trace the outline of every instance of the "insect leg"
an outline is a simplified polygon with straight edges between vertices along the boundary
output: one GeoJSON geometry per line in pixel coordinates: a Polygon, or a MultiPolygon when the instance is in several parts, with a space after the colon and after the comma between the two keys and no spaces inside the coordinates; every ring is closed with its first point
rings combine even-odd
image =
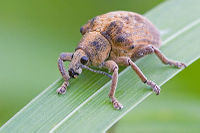
{"type": "Polygon", "coordinates": [[[170,60],[157,48],[153,46],[150,45],[149,47],[152,47],[154,50],[154,52],[161,61],[165,64],[171,65],[176,67],[179,68],[185,68],[186,66],[184,63],[176,61],[170,60]]]}
{"type": "Polygon", "coordinates": [[[123,107],[123,105],[118,102],[119,101],[115,98],[114,94],[115,96],[116,86],[117,88],[118,76],[118,66],[113,60],[109,60],[105,62],[103,66],[104,67],[108,69],[109,69],[109,71],[113,72],[112,77],[112,81],[111,88],[109,94],[109,96],[112,102],[115,109],[122,109],[123,107]]]}
{"type": "Polygon", "coordinates": [[[157,84],[150,80],[147,80],[146,76],[145,76],[137,65],[128,57],[120,57],[115,60],[117,62],[115,63],[121,64],[127,66],[131,66],[131,67],[136,73],[142,81],[143,82],[152,88],[154,92],[158,95],[160,92],[160,88],[157,84]]]}
{"type": "Polygon", "coordinates": [[[59,58],[58,59],[58,67],[61,74],[64,79],[64,83],[62,84],[60,88],[58,88],[56,92],[59,94],[64,94],[66,91],[66,89],[69,84],[69,82],[68,82],[70,78],[69,73],[68,75],[68,71],[67,73],[64,66],[64,61],[71,61],[73,53],[61,53],[59,58]]]}

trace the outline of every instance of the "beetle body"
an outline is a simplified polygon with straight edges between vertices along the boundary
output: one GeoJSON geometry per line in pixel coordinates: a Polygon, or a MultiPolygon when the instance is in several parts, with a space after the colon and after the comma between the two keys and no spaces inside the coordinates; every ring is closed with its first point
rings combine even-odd
{"type": "Polygon", "coordinates": [[[83,36],[74,53],[62,53],[58,60],[58,66],[61,73],[65,81],[61,87],[56,91],[60,94],[64,94],[69,83],[70,78],[75,78],[82,73],[82,68],[86,68],[89,70],[103,74],[108,75],[104,72],[96,71],[89,68],[90,66],[103,67],[109,69],[109,71],[113,73],[112,76],[112,80],[111,89],[109,93],[109,96],[113,104],[116,109],[120,109],[123,107],[117,100],[114,95],[117,86],[118,76],[118,65],[131,66],[132,68],[143,82],[152,88],[155,93],[158,94],[160,93],[160,88],[152,81],[147,79],[140,69],[137,66],[134,62],[138,59],[148,54],[155,53],[161,61],[165,64],[172,65],[179,68],[187,66],[183,63],[170,60],[165,57],[158,48],[161,46],[161,40],[159,32],[157,28],[147,19],[141,15],[132,12],[124,11],[115,11],[98,16],[88,21],[88,23],[81,27],[80,31],[83,36]],[[71,61],[69,67],[68,72],[64,69],[63,61],[71,61]]]}
{"type": "Polygon", "coordinates": [[[88,22],[88,23],[81,27],[80,31],[83,36],[82,40],[78,46],[78,48],[83,48],[88,54],[92,61],[94,61],[93,65],[97,66],[104,62],[105,60],[110,59],[112,60],[122,56],[129,57],[134,61],[145,55],[141,53],[140,49],[150,44],[156,46],[154,47],[158,47],[161,45],[161,41],[159,32],[155,26],[148,20],[142,16],[136,13],[123,11],[115,11],[117,12],[112,12],[95,17],[88,22]]]}

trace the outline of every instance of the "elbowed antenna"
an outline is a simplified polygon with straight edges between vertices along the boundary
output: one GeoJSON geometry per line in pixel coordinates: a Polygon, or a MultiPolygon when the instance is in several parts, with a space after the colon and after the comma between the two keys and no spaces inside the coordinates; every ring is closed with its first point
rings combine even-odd
{"type": "Polygon", "coordinates": [[[95,70],[88,67],[84,65],[82,65],[82,69],[83,68],[93,72],[105,75],[110,78],[112,79],[112,75],[109,74],[105,72],[99,70],[95,70]]]}

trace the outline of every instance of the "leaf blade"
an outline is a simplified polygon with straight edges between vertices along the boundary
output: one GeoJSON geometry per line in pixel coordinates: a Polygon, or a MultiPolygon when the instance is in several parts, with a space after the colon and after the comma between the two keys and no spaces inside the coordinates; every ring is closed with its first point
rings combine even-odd
{"type": "MultiPolygon", "coordinates": [[[[13,131],[14,128],[16,132],[31,131],[36,131],[40,132],[55,131],[62,132],[66,131],[71,132],[92,132],[103,131],[107,129],[115,122],[132,108],[152,93],[150,89],[145,89],[147,88],[137,77],[129,67],[120,73],[118,88],[116,95],[119,101],[124,104],[125,108],[121,111],[115,111],[112,107],[107,96],[109,89],[109,78],[86,71],[80,77],[80,78],[71,82],[71,86],[66,95],[58,97],[55,91],[61,84],[63,80],[59,80],[52,86],[46,90],[36,99],[27,106],[5,125],[1,127],[0,131],[5,132],[13,131]],[[131,87],[127,90],[121,89],[127,87],[131,87]],[[58,128],[53,128],[61,122],[58,128]],[[70,116],[65,121],[66,115],[70,116]],[[83,127],[82,123],[86,123],[83,127]],[[102,112],[97,114],[97,111],[102,112]],[[93,128],[91,129],[92,124],[93,128]],[[102,88],[104,89],[97,89],[102,88]]],[[[191,14],[189,17],[184,19],[183,23],[175,24],[168,20],[174,18],[173,14],[166,13],[165,9],[169,6],[181,1],[177,0],[175,1],[168,1],[145,15],[149,18],[162,30],[168,30],[167,33],[162,35],[162,38],[170,40],[165,42],[168,45],[164,45],[161,49],[169,58],[183,61],[189,64],[199,57],[199,41],[195,39],[199,33],[199,18],[198,14],[192,14],[188,11],[190,7],[187,6],[189,0],[176,4],[176,9],[180,9],[184,8],[183,13],[176,12],[175,16],[182,21],[182,15],[186,15],[191,14]],[[197,20],[197,24],[190,26],[187,30],[180,30],[184,29],[183,25],[187,27],[197,20]],[[162,21],[155,18],[161,14],[162,14],[162,21]],[[186,43],[193,43],[193,47],[192,47],[186,43]],[[175,35],[169,39],[171,34],[175,35]],[[181,31],[181,35],[177,32],[181,31]],[[167,29],[169,26],[171,29],[167,29]],[[180,57],[184,55],[184,58],[180,57]],[[184,49],[181,47],[184,46],[184,49]]],[[[137,61],[137,64],[149,79],[153,80],[160,85],[170,77],[172,77],[182,70],[175,69],[165,66],[155,58],[154,54],[137,61]],[[159,76],[161,71],[161,76],[159,76]],[[148,67],[145,65],[148,64],[148,67]],[[151,72],[147,71],[151,70],[151,72]],[[165,74],[167,74],[167,78],[165,74]]],[[[196,1],[192,7],[196,10],[196,5],[200,2],[196,1]]],[[[175,12],[175,9],[169,8],[174,12],[175,12]]]]}

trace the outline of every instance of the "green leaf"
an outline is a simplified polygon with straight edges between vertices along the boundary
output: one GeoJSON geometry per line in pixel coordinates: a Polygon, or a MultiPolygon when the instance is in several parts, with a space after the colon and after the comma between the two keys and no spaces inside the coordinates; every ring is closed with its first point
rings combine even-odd
{"type": "MultiPolygon", "coordinates": [[[[132,69],[129,67],[120,72],[116,96],[118,99],[125,107],[121,110],[114,110],[108,96],[111,80],[105,76],[99,75],[85,70],[82,75],[76,80],[72,80],[69,88],[66,94],[60,96],[56,94],[56,89],[62,84],[63,80],[59,79],[40,94],[21,110],[5,124],[0,129],[1,132],[49,132],[68,132],[73,133],[82,132],[103,132],[110,128],[110,127],[128,112],[135,107],[147,97],[152,94],[151,89],[144,85],[139,79],[132,69]]],[[[200,11],[199,4],[200,6],[200,1],[196,0],[192,1],[188,0],[175,0],[171,1],[167,1],[146,14],[145,16],[149,18],[160,30],[164,41],[161,50],[168,58],[184,62],[189,65],[200,57],[200,47],[199,43],[200,25],[200,15],[197,13],[200,11]]],[[[137,61],[136,63],[148,78],[154,81],[160,86],[176,75],[182,69],[178,69],[162,64],[155,55],[149,55],[137,61]]]]}

